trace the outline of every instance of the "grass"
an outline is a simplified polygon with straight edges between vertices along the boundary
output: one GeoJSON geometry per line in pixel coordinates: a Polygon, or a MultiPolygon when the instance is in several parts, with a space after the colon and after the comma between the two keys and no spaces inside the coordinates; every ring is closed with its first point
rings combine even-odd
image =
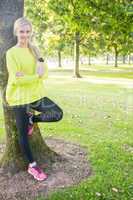
{"type": "MultiPolygon", "coordinates": [[[[90,163],[93,173],[93,175],[86,180],[80,183],[79,185],[60,190],[52,194],[46,199],[41,197],[36,200],[112,200],[133,200],[133,128],[132,124],[133,120],[133,89],[120,87],[114,85],[98,84],[91,84],[87,82],[82,82],[76,79],[71,78],[71,71],[64,70],[60,69],[60,71],[54,70],[49,72],[49,78],[46,82],[47,96],[57,103],[64,111],[64,116],[61,121],[52,123],[38,123],[45,138],[46,137],[62,138],[66,140],[74,142],[86,147],[88,152],[88,162],[90,163]],[[61,75],[66,75],[67,74],[66,78],[62,78],[61,75]],[[54,77],[55,73],[59,77],[54,77]]],[[[125,78],[125,74],[121,75],[117,72],[117,77],[125,78]]],[[[0,130],[2,133],[0,139],[3,139],[4,128],[0,130]]],[[[98,77],[102,77],[100,71],[98,77]]],[[[132,72],[126,72],[128,73],[132,75],[132,72]]],[[[98,74],[98,69],[96,67],[97,72],[98,74]]],[[[111,77],[107,75],[106,77],[111,77]]]]}
{"type": "MultiPolygon", "coordinates": [[[[80,69],[81,75],[88,77],[92,76],[100,78],[124,78],[133,79],[133,66],[126,65],[115,68],[116,67],[109,66],[105,65],[107,66],[92,65],[88,66],[89,65],[83,65],[79,67],[81,68],[80,69]]],[[[55,69],[54,72],[61,75],[69,75],[71,71],[72,74],[72,70],[71,67],[68,71],[68,69],[61,69],[59,70],[55,69]]]]}

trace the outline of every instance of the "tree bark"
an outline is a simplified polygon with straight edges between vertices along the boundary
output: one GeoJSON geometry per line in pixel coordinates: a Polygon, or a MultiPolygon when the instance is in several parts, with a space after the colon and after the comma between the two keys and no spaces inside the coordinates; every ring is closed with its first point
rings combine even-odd
{"type": "Polygon", "coordinates": [[[61,52],[62,51],[58,50],[58,67],[62,67],[61,60],[61,52]]]}
{"type": "MultiPolygon", "coordinates": [[[[12,47],[16,42],[16,40],[13,35],[13,27],[14,21],[18,18],[23,16],[24,0],[12,0],[8,1],[2,0],[0,2],[0,23],[1,21],[0,30],[0,86],[2,102],[4,118],[4,122],[6,138],[6,146],[5,151],[1,160],[0,161],[0,167],[2,167],[5,171],[9,171],[14,174],[20,170],[22,170],[26,169],[27,164],[28,164],[23,155],[20,148],[18,140],[18,135],[15,121],[14,114],[11,108],[6,101],[5,95],[8,78],[8,72],[6,67],[6,63],[5,54],[8,48],[12,47]]],[[[38,126],[36,122],[34,132],[32,138],[30,138],[30,143],[31,147],[34,157],[39,163],[43,162],[47,162],[48,163],[52,161],[56,158],[58,158],[58,155],[50,149],[49,148],[44,141],[42,137],[38,126]]]]}
{"type": "Polygon", "coordinates": [[[131,62],[131,55],[129,53],[128,58],[128,63],[130,66],[131,62]]]}
{"type": "Polygon", "coordinates": [[[79,73],[79,57],[80,53],[79,49],[80,43],[80,33],[77,31],[75,34],[75,50],[74,48],[75,52],[74,56],[75,55],[74,57],[76,58],[73,60],[75,60],[74,75],[74,77],[81,78],[80,74],[79,73]]]}
{"type": "Polygon", "coordinates": [[[126,55],[123,55],[123,64],[126,64],[126,55]]]}
{"type": "Polygon", "coordinates": [[[109,54],[107,52],[106,57],[106,63],[108,66],[109,62],[109,54]]]}
{"type": "Polygon", "coordinates": [[[115,54],[115,67],[118,67],[118,54],[117,45],[114,46],[115,54]]]}
{"type": "Polygon", "coordinates": [[[91,57],[89,53],[88,60],[88,64],[91,65],[91,57]]]}

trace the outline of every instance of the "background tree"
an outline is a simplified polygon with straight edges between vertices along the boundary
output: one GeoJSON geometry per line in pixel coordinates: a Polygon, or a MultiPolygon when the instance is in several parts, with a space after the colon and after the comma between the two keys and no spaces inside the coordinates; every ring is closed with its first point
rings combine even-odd
{"type": "Polygon", "coordinates": [[[97,12],[96,15],[98,18],[98,31],[102,33],[104,36],[106,41],[107,49],[114,53],[115,57],[115,62],[114,66],[117,67],[118,65],[118,55],[121,54],[121,53],[125,47],[126,44],[126,47],[130,36],[129,35],[130,31],[131,32],[133,20],[132,16],[127,15],[126,8],[126,7],[129,2],[130,1],[118,1],[114,0],[110,2],[105,0],[103,1],[98,3],[97,5],[100,9],[100,12],[97,12]]]}
{"type": "Polygon", "coordinates": [[[89,61],[91,55],[98,55],[101,51],[101,55],[106,53],[106,62],[108,63],[109,58],[109,54],[114,54],[114,66],[117,67],[118,65],[118,56],[123,54],[123,59],[127,52],[124,52],[130,49],[130,55],[132,52],[131,48],[133,41],[130,36],[130,32],[132,32],[133,23],[133,19],[131,13],[127,12],[127,7],[131,1],[127,0],[122,1],[118,0],[109,1],[105,0],[102,1],[98,0],[91,1],[83,0],[48,0],[44,1],[38,0],[26,0],[25,2],[26,9],[26,13],[32,20],[36,30],[40,30],[38,34],[37,39],[45,55],[52,52],[58,52],[58,56],[59,66],[61,65],[61,56],[67,49],[70,54],[74,56],[74,76],[81,77],[79,67],[79,61],[80,55],[88,53],[89,61]],[[92,40],[88,35],[94,33],[99,36],[92,40]],[[49,38],[49,42],[47,45],[47,38],[49,38]],[[71,47],[71,50],[68,48],[71,47]]]}

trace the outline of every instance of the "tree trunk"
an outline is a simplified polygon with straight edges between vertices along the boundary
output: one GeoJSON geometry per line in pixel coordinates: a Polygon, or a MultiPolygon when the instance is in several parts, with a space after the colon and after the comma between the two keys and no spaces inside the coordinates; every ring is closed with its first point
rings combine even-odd
{"type": "Polygon", "coordinates": [[[80,33],[77,31],[75,34],[75,50],[74,48],[75,52],[74,56],[75,55],[74,57],[76,58],[73,60],[75,60],[74,75],[74,77],[81,78],[81,77],[79,73],[79,57],[80,51],[79,53],[80,39],[80,33]]]}
{"type": "Polygon", "coordinates": [[[109,54],[107,52],[106,59],[106,63],[108,66],[109,62],[109,54]]]}
{"type": "Polygon", "coordinates": [[[88,64],[91,65],[91,58],[90,53],[88,59],[88,64]]]}
{"type": "Polygon", "coordinates": [[[61,60],[61,52],[62,51],[58,50],[58,67],[62,67],[61,60]]]}
{"type": "Polygon", "coordinates": [[[115,67],[118,67],[118,54],[117,45],[114,46],[115,54],[115,67]]]}
{"type": "Polygon", "coordinates": [[[129,53],[128,58],[128,63],[130,66],[131,62],[131,57],[129,53]]]}
{"type": "Polygon", "coordinates": [[[123,55],[123,64],[126,64],[126,55],[123,55]]]}
{"type": "MultiPolygon", "coordinates": [[[[8,74],[6,66],[5,54],[8,48],[12,47],[16,42],[13,36],[13,24],[15,20],[23,15],[24,0],[12,0],[8,1],[2,0],[0,2],[0,20],[1,24],[0,29],[0,85],[2,102],[4,118],[4,122],[6,138],[6,146],[4,154],[1,160],[0,161],[0,167],[1,167],[6,171],[10,171],[11,173],[15,173],[26,168],[27,164],[27,162],[23,156],[22,152],[21,152],[18,140],[18,135],[15,121],[14,114],[11,108],[6,101],[5,95],[8,77],[8,74]]],[[[53,161],[56,158],[57,154],[51,150],[49,148],[44,142],[42,137],[38,126],[36,122],[35,126],[33,138],[30,138],[30,143],[33,154],[35,159],[40,163],[40,161],[49,162],[53,161]]]]}

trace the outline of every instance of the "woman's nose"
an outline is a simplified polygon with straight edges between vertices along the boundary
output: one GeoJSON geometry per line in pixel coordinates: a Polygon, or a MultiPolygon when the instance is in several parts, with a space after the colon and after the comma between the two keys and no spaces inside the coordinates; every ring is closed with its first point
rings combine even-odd
{"type": "Polygon", "coordinates": [[[28,38],[28,35],[27,34],[23,34],[22,38],[23,37],[24,38],[28,38]]]}

